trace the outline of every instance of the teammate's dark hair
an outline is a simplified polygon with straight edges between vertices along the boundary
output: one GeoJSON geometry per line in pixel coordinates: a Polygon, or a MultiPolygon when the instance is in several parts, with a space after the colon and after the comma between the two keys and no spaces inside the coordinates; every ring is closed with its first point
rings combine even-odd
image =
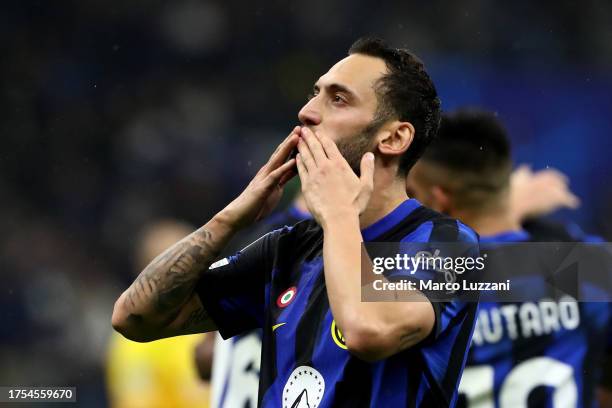
{"type": "Polygon", "coordinates": [[[349,54],[361,54],[380,58],[385,61],[388,71],[379,81],[377,85],[378,109],[375,121],[379,123],[392,119],[411,122],[415,129],[415,135],[411,145],[400,161],[399,168],[399,175],[405,175],[422,154],[436,135],[440,120],[440,103],[436,89],[421,60],[408,50],[391,48],[382,40],[374,38],[361,38],[350,47],[349,54]]]}
{"type": "Polygon", "coordinates": [[[421,160],[435,163],[440,166],[446,168],[456,177],[464,180],[463,190],[479,189],[494,192],[507,187],[512,166],[510,144],[506,131],[501,123],[493,113],[477,109],[466,109],[443,115],[437,138],[430,145],[423,155],[421,160]]]}

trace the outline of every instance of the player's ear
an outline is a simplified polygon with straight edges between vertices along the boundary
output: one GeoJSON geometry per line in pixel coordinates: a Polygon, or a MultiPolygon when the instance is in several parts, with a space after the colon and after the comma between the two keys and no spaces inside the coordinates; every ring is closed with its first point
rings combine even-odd
{"type": "Polygon", "coordinates": [[[410,146],[414,138],[415,130],[413,125],[409,122],[393,121],[384,126],[380,133],[379,131],[378,149],[382,155],[397,156],[402,155],[410,146]]]}

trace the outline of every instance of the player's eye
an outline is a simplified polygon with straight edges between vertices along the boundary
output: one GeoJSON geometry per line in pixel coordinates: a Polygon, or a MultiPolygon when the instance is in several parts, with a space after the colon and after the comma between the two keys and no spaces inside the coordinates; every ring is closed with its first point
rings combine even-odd
{"type": "Polygon", "coordinates": [[[346,101],[341,95],[337,94],[332,97],[332,101],[335,103],[346,103],[346,101]]]}

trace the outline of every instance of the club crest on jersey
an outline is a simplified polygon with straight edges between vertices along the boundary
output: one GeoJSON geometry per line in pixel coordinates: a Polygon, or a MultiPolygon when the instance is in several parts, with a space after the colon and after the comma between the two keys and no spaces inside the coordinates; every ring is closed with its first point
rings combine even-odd
{"type": "Polygon", "coordinates": [[[297,288],[294,286],[287,289],[278,296],[276,303],[279,308],[283,308],[289,305],[294,299],[297,292],[297,288]]]}
{"type": "Polygon", "coordinates": [[[308,366],[299,366],[291,373],[283,389],[283,395],[282,408],[317,408],[321,402],[325,389],[325,382],[323,376],[315,368],[308,366]]]}
{"type": "Polygon", "coordinates": [[[333,320],[331,326],[331,334],[332,338],[336,344],[337,345],[341,348],[346,350],[347,348],[344,337],[341,331],[337,326],[335,320],[333,320]]]}

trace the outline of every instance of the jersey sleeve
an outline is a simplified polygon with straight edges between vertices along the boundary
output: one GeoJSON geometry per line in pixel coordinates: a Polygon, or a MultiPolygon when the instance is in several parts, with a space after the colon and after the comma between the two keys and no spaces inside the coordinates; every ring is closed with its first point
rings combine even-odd
{"type": "MultiPolygon", "coordinates": [[[[397,281],[403,279],[415,282],[416,286],[431,303],[435,316],[435,325],[431,333],[425,341],[427,343],[436,340],[443,332],[454,330],[454,326],[473,320],[478,308],[478,294],[460,291],[451,293],[439,289],[427,290],[419,283],[428,281],[439,283],[456,282],[462,289],[464,281],[476,280],[477,268],[467,272],[465,267],[458,272],[447,270],[441,270],[437,267],[425,268],[420,267],[408,273],[395,271],[387,277],[390,281],[397,281]]],[[[438,257],[443,258],[465,259],[469,258],[476,259],[480,256],[477,234],[468,227],[461,223],[454,220],[438,225],[434,224],[431,228],[427,251],[433,253],[438,257]]],[[[416,251],[425,248],[423,243],[404,241],[410,245],[402,247],[408,250],[410,256],[414,256],[416,251]],[[411,247],[416,248],[410,251],[411,247]]],[[[454,265],[457,269],[458,262],[454,265]]]]}
{"type": "MultiPolygon", "coordinates": [[[[430,339],[438,339],[443,333],[454,338],[456,342],[460,342],[454,337],[463,337],[472,332],[478,309],[478,303],[479,297],[478,292],[461,292],[451,299],[443,301],[436,301],[432,302],[436,318],[436,322],[433,330],[430,339]]],[[[460,222],[457,222],[457,234],[456,242],[459,244],[460,257],[476,259],[480,256],[479,239],[477,234],[471,229],[460,222]]],[[[476,268],[461,274],[457,282],[463,287],[463,281],[468,282],[477,282],[481,279],[478,275],[479,269],[476,268]]]]}
{"type": "Polygon", "coordinates": [[[226,339],[246,331],[262,327],[265,313],[265,287],[270,278],[273,260],[278,239],[283,229],[268,233],[235,254],[217,262],[201,275],[196,287],[196,292],[199,296],[204,308],[215,323],[221,335],[226,339]]]}

